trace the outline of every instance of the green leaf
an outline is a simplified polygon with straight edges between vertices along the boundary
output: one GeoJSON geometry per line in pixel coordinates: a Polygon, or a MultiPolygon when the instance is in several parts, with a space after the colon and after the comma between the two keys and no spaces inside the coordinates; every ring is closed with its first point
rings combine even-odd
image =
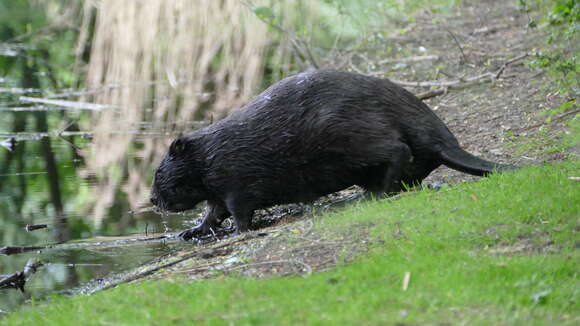
{"type": "Polygon", "coordinates": [[[568,110],[573,107],[576,102],[575,99],[571,99],[563,103],[563,104],[559,106],[558,111],[560,112],[564,112],[568,110]]]}
{"type": "Polygon", "coordinates": [[[253,9],[254,12],[258,17],[259,18],[263,20],[273,20],[275,16],[273,11],[272,8],[265,6],[259,6],[253,9]]]}

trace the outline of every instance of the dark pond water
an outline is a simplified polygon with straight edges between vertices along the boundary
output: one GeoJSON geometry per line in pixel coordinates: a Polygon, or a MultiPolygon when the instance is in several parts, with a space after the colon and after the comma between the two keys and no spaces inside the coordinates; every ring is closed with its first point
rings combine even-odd
{"type": "Polygon", "coordinates": [[[173,134],[163,131],[165,127],[149,123],[129,124],[126,130],[107,131],[112,134],[132,134],[128,148],[115,148],[115,137],[97,153],[92,146],[94,135],[90,128],[92,115],[87,113],[34,106],[20,107],[20,103],[11,102],[14,97],[3,96],[0,92],[0,247],[13,246],[43,246],[61,244],[54,247],[13,255],[0,255],[0,274],[6,276],[22,270],[30,259],[39,259],[45,264],[27,280],[24,292],[14,289],[0,289],[0,308],[2,312],[9,312],[32,299],[40,300],[56,292],[68,292],[90,281],[123,271],[152,260],[182,245],[172,241],[153,241],[125,242],[121,239],[147,238],[175,232],[190,225],[199,212],[191,212],[188,216],[176,215],[163,217],[147,208],[147,194],[154,166],[152,160],[159,154],[155,152],[142,155],[138,149],[155,137],[165,141],[173,138],[173,134]],[[119,163],[111,162],[94,169],[95,161],[106,159],[109,154],[116,151],[119,163]],[[26,225],[46,224],[46,228],[26,232],[26,225]]]}

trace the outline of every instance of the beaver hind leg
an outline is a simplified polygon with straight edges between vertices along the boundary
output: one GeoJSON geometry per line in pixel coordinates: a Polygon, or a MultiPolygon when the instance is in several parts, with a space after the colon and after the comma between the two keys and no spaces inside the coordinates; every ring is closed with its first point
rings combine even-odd
{"type": "Polygon", "coordinates": [[[233,218],[236,229],[234,235],[242,233],[249,231],[251,220],[254,213],[254,200],[245,198],[243,195],[230,198],[227,201],[227,207],[231,214],[233,218]]]}
{"type": "Polygon", "coordinates": [[[381,164],[373,166],[369,171],[366,178],[364,188],[374,196],[379,198],[397,193],[405,189],[402,180],[403,172],[411,161],[412,153],[409,147],[405,143],[399,142],[387,144],[382,146],[381,151],[377,156],[385,159],[381,164]]]}

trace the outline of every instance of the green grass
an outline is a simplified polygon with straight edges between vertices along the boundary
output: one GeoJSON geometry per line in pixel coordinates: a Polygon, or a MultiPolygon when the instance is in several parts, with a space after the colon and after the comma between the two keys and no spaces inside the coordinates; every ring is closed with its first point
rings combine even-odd
{"type": "Polygon", "coordinates": [[[353,224],[373,224],[371,236],[375,241],[368,254],[351,264],[305,277],[290,277],[263,279],[251,279],[233,276],[224,276],[214,280],[190,283],[177,280],[124,285],[89,297],[53,298],[49,304],[40,304],[25,308],[0,321],[8,325],[174,325],[210,324],[323,325],[467,324],[472,325],[578,325],[580,316],[578,302],[578,236],[580,209],[580,182],[571,180],[569,176],[580,176],[580,161],[573,161],[551,166],[526,168],[515,173],[495,175],[476,183],[459,185],[439,192],[425,191],[410,194],[399,200],[367,202],[350,206],[331,215],[317,218],[316,229],[337,232],[346,232],[353,224]],[[412,273],[407,291],[401,289],[405,271],[412,273]]]}
{"type": "Polygon", "coordinates": [[[529,155],[533,156],[552,153],[569,154],[570,150],[580,146],[580,113],[577,114],[565,122],[566,129],[558,130],[554,129],[546,122],[546,127],[540,128],[534,134],[516,137],[509,133],[505,134],[511,141],[509,147],[514,152],[514,156],[529,155]]]}

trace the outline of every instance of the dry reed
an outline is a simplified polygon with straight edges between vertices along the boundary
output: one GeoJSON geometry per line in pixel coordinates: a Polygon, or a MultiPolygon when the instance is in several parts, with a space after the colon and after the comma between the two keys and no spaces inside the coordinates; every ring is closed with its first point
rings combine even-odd
{"type": "MultiPolygon", "coordinates": [[[[235,0],[151,0],[147,1],[85,0],[84,21],[78,48],[82,49],[90,38],[91,44],[90,61],[87,68],[87,88],[117,85],[112,91],[100,94],[85,100],[122,107],[122,109],[101,112],[95,115],[91,126],[85,126],[96,131],[91,151],[87,161],[87,169],[99,179],[96,200],[92,208],[96,225],[100,225],[108,207],[112,206],[120,186],[125,193],[132,209],[137,209],[147,198],[152,168],[161,159],[171,135],[181,131],[178,124],[172,123],[213,118],[218,119],[247,102],[257,90],[262,80],[266,57],[279,68],[277,78],[291,70],[290,63],[294,60],[291,45],[291,38],[268,26],[257,18],[250,8],[256,5],[235,0]],[[152,121],[162,133],[158,137],[137,138],[143,121],[152,121]],[[93,38],[88,37],[89,21],[95,18],[93,38]]],[[[278,1],[275,10],[288,16],[279,23],[289,28],[294,19],[306,20],[308,9],[298,13],[293,0],[278,1]]]]}

